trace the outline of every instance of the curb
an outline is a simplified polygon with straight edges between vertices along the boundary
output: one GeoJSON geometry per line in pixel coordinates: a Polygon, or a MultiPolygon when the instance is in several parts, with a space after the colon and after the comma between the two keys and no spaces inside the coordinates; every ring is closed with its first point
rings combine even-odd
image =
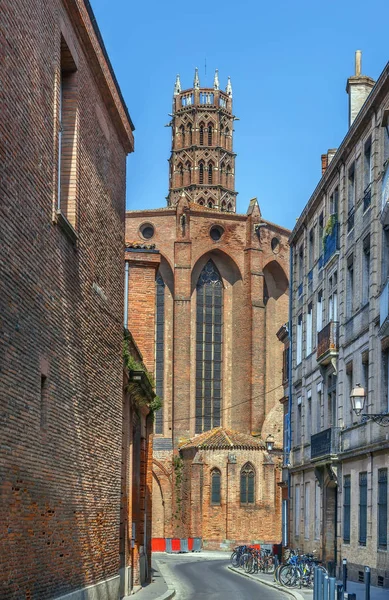
{"type": "Polygon", "coordinates": [[[157,565],[166,585],[167,585],[168,589],[164,594],[156,598],[155,600],[169,600],[175,596],[176,592],[176,591],[172,584],[168,582],[168,578],[169,574],[166,569],[164,565],[159,562],[161,561],[156,560],[155,562],[157,565]]]}
{"type": "Polygon", "coordinates": [[[266,581],[258,578],[250,574],[241,571],[231,566],[226,567],[232,571],[244,577],[250,578],[260,584],[262,584],[272,588],[283,592],[284,593],[289,595],[296,600],[306,600],[299,592],[290,589],[275,583],[266,581]]]}

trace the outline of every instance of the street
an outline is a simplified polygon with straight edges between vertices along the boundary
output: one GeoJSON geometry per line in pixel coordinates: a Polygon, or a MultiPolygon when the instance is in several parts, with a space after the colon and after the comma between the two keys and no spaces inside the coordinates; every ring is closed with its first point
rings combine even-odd
{"type": "Polygon", "coordinates": [[[232,572],[227,568],[230,560],[226,559],[207,560],[202,557],[171,555],[166,555],[157,560],[165,580],[175,587],[177,600],[199,600],[203,599],[210,600],[251,600],[256,597],[262,600],[283,600],[288,597],[279,591],[258,583],[248,578],[232,572]]]}

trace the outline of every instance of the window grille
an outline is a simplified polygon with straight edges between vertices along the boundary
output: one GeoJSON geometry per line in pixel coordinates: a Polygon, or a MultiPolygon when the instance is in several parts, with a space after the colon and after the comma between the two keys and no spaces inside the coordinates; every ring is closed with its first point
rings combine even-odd
{"type": "Polygon", "coordinates": [[[199,168],[199,183],[202,184],[204,183],[204,167],[203,163],[200,163],[199,168]]]}
{"type": "Polygon", "coordinates": [[[343,543],[350,543],[350,526],[351,504],[351,475],[345,475],[343,481],[343,543]]]}
{"type": "Polygon", "coordinates": [[[212,184],[213,180],[213,171],[212,164],[209,164],[208,169],[208,183],[211,184],[212,184]]]}
{"type": "Polygon", "coordinates": [[[200,129],[200,145],[203,145],[204,143],[204,128],[201,124],[200,129]]]}
{"type": "Polygon", "coordinates": [[[216,505],[220,505],[221,501],[221,474],[218,469],[214,469],[211,474],[211,504],[216,505]]]}
{"type": "Polygon", "coordinates": [[[209,125],[208,128],[208,146],[212,146],[212,125],[209,125]]]}
{"type": "Polygon", "coordinates": [[[250,463],[246,463],[241,471],[240,484],[240,500],[241,504],[255,504],[255,472],[253,467],[250,463]]]}
{"type": "Polygon", "coordinates": [[[196,352],[196,433],[200,433],[211,429],[220,425],[221,421],[222,383],[222,342],[223,320],[223,284],[219,273],[213,261],[209,260],[200,274],[196,288],[197,292],[196,352]]]}
{"type": "Polygon", "coordinates": [[[367,472],[359,473],[359,544],[365,546],[367,537],[367,472]]]}
{"type": "Polygon", "coordinates": [[[387,549],[388,518],[388,489],[387,468],[378,469],[378,547],[382,549],[387,549]]]}

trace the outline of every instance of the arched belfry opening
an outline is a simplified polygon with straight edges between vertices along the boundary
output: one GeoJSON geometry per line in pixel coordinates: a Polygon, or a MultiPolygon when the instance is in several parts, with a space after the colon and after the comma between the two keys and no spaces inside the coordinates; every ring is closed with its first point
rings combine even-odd
{"type": "Polygon", "coordinates": [[[195,430],[197,434],[221,425],[222,381],[222,340],[223,318],[223,281],[215,264],[211,258],[203,268],[199,276],[196,287],[196,392],[195,415],[195,430]]]}

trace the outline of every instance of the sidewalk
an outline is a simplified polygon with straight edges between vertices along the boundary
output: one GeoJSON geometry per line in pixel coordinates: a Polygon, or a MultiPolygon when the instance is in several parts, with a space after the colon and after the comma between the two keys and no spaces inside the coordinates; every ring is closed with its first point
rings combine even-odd
{"type": "Polygon", "coordinates": [[[175,589],[169,589],[169,587],[161,573],[157,560],[152,560],[152,573],[151,582],[135,592],[135,595],[127,596],[123,600],[132,600],[134,597],[137,600],[169,600],[175,596],[175,589]]]}
{"type": "MultiPolygon", "coordinates": [[[[289,593],[289,595],[297,600],[309,600],[313,599],[313,589],[299,588],[287,588],[278,584],[274,580],[273,575],[261,573],[255,574],[246,574],[243,570],[229,566],[228,568],[244,576],[249,577],[271,587],[274,587],[285,593],[289,593]]],[[[365,585],[362,583],[347,581],[347,593],[356,593],[356,600],[365,600],[365,585]]],[[[388,600],[389,596],[389,590],[372,586],[370,588],[370,600],[388,600]]]]}

